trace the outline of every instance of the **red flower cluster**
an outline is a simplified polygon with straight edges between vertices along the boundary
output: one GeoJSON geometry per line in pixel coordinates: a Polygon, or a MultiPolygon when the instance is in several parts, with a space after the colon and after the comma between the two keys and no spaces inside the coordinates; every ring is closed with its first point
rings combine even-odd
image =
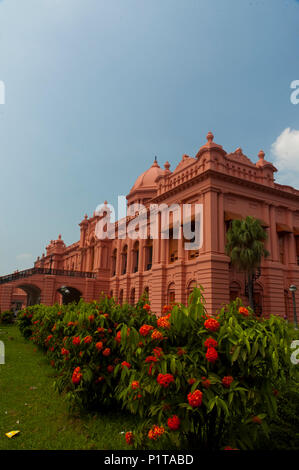
{"type": "Polygon", "coordinates": [[[67,349],[63,348],[61,350],[61,354],[63,355],[67,355],[66,356],[70,353],[69,352],[67,349]]]}
{"type": "Polygon", "coordinates": [[[110,348],[107,348],[103,350],[102,354],[106,357],[108,357],[109,356],[111,352],[110,348]]]}
{"type": "Polygon", "coordinates": [[[73,345],[78,346],[76,345],[80,345],[81,341],[80,337],[76,336],[78,337],[73,337],[73,340],[72,341],[73,345]]]}
{"type": "Polygon", "coordinates": [[[112,373],[114,370],[114,366],[112,365],[108,365],[107,368],[108,373],[112,373]]]}
{"type": "Polygon", "coordinates": [[[97,342],[96,345],[95,344],[97,350],[99,351],[103,349],[103,342],[97,342]]]}
{"type": "Polygon", "coordinates": [[[163,305],[162,313],[164,314],[170,312],[172,310],[172,306],[170,305],[165,305],[164,307],[163,305]]]}
{"type": "Polygon", "coordinates": [[[201,406],[202,402],[202,392],[198,389],[193,392],[188,394],[188,400],[189,404],[193,407],[197,407],[201,406]]]}
{"type": "Polygon", "coordinates": [[[89,336],[86,336],[83,340],[85,344],[90,344],[92,341],[92,336],[88,335],[89,336]]]}
{"type": "Polygon", "coordinates": [[[145,363],[158,362],[158,360],[156,356],[147,356],[145,360],[145,363]]]}
{"type": "Polygon", "coordinates": [[[122,369],[125,367],[129,368],[127,369],[131,368],[131,364],[125,361],[124,360],[121,364],[122,369]]]}
{"type": "Polygon", "coordinates": [[[128,445],[132,445],[134,440],[133,434],[130,430],[129,432],[126,432],[125,437],[126,441],[128,445]]]}
{"type": "Polygon", "coordinates": [[[142,325],[139,330],[140,335],[145,337],[146,336],[155,328],[151,325],[142,325]]]}
{"type": "Polygon", "coordinates": [[[177,350],[177,354],[178,356],[182,356],[182,355],[186,354],[186,350],[183,349],[179,347],[177,350]]]}
{"type": "Polygon", "coordinates": [[[234,380],[235,379],[231,376],[226,376],[222,378],[222,383],[224,387],[229,388],[231,384],[234,380]]]}
{"type": "Polygon", "coordinates": [[[178,430],[180,426],[180,420],[178,416],[176,415],[171,416],[173,417],[168,418],[167,425],[168,423],[168,427],[172,430],[178,430]]]}
{"type": "Polygon", "coordinates": [[[156,330],[155,329],[152,333],[151,337],[153,340],[157,340],[159,341],[164,339],[163,335],[160,331],[156,330]]]}
{"type": "Polygon", "coordinates": [[[163,349],[160,347],[155,347],[152,352],[153,352],[154,356],[159,359],[162,355],[163,357],[163,349]]]}
{"type": "Polygon", "coordinates": [[[209,337],[204,343],[204,347],[207,348],[212,347],[217,348],[218,346],[218,342],[214,339],[211,337],[209,337]]]}
{"type": "Polygon", "coordinates": [[[164,374],[160,373],[159,375],[158,373],[157,380],[158,384],[163,387],[166,388],[172,383],[174,382],[174,378],[172,374],[164,374]]]}
{"type": "Polygon", "coordinates": [[[94,315],[90,315],[88,318],[89,321],[92,322],[94,321],[94,315]]]}
{"type": "Polygon", "coordinates": [[[165,431],[165,428],[162,426],[160,426],[154,425],[152,429],[150,429],[149,433],[148,431],[148,435],[149,439],[155,440],[159,438],[165,431]]]}
{"type": "Polygon", "coordinates": [[[52,339],[53,335],[50,335],[46,338],[45,343],[46,343],[50,341],[52,339]]]}
{"type": "Polygon", "coordinates": [[[259,416],[256,416],[252,417],[252,422],[256,423],[257,424],[261,424],[262,422],[261,418],[257,417],[259,416]]]}
{"type": "Polygon", "coordinates": [[[216,320],[213,318],[208,318],[204,323],[204,327],[209,330],[215,332],[220,328],[220,323],[216,320]]]}
{"type": "Polygon", "coordinates": [[[163,316],[157,319],[157,325],[159,328],[170,329],[171,326],[169,320],[170,314],[166,315],[168,316],[163,316]]]}
{"type": "Polygon", "coordinates": [[[82,373],[79,371],[81,370],[80,367],[78,367],[74,369],[72,377],[72,382],[75,384],[79,384],[82,378],[82,373]]]}
{"type": "Polygon", "coordinates": [[[121,331],[118,331],[116,335],[115,340],[117,343],[121,343],[121,331]]]}
{"type": "Polygon", "coordinates": [[[150,311],[150,307],[151,308],[149,304],[145,304],[143,307],[144,310],[150,311]]]}
{"type": "Polygon", "coordinates": [[[97,330],[98,332],[104,334],[105,332],[105,328],[101,327],[98,327],[97,330]]]}
{"type": "Polygon", "coordinates": [[[239,313],[246,317],[249,315],[248,309],[244,307],[239,307],[239,313]]]}
{"type": "Polygon", "coordinates": [[[131,388],[134,390],[139,389],[140,385],[138,381],[133,381],[131,384],[131,388]]]}
{"type": "Polygon", "coordinates": [[[209,347],[205,356],[208,361],[209,362],[213,363],[217,360],[218,356],[218,354],[215,348],[213,347],[209,347]]]}
{"type": "Polygon", "coordinates": [[[190,378],[188,381],[189,384],[192,385],[196,382],[196,379],[194,378],[190,378]]]}
{"type": "Polygon", "coordinates": [[[67,326],[74,326],[75,324],[75,323],[71,321],[69,322],[68,322],[67,326]]]}
{"type": "Polygon", "coordinates": [[[203,387],[207,389],[211,386],[211,384],[210,380],[205,377],[201,377],[203,387]]]}

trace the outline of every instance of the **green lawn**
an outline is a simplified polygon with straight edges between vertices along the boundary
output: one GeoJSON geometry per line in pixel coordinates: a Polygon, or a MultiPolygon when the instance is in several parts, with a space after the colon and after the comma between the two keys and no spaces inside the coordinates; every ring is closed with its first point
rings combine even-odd
{"type": "Polygon", "coordinates": [[[0,326],[0,339],[5,345],[5,364],[0,366],[0,450],[25,450],[55,450],[99,449],[106,450],[129,449],[121,432],[131,430],[136,422],[136,417],[118,412],[90,415],[70,415],[67,405],[63,397],[54,390],[53,385],[55,378],[55,372],[48,363],[46,357],[32,344],[28,341],[24,340],[16,326],[0,326]],[[4,434],[13,430],[21,430],[20,434],[10,439],[4,434]]]}

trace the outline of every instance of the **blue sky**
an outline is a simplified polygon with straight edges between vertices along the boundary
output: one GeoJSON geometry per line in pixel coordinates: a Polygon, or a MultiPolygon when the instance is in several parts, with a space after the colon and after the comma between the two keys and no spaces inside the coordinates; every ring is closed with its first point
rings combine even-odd
{"type": "Polygon", "coordinates": [[[212,130],[216,141],[229,152],[241,147],[246,155],[256,162],[259,149],[264,149],[267,158],[281,168],[277,181],[296,186],[299,172],[299,106],[290,103],[291,82],[299,79],[298,55],[299,37],[299,3],[293,0],[9,0],[1,0],[0,5],[0,78],[5,84],[5,104],[0,106],[1,211],[0,254],[0,275],[30,267],[48,243],[60,233],[68,245],[79,239],[79,223],[86,212],[90,215],[106,198],[109,203],[116,204],[118,194],[127,194],[138,175],[151,165],[156,154],[161,167],[167,159],[173,170],[185,152],[193,157],[204,142],[207,131],[212,130]]]}

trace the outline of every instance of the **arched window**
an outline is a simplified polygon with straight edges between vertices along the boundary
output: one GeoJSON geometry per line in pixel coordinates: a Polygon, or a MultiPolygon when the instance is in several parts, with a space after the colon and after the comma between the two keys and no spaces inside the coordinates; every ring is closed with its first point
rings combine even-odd
{"type": "Polygon", "coordinates": [[[134,273],[138,271],[139,263],[139,243],[137,240],[134,244],[133,251],[133,255],[132,272],[134,273]]]}
{"type": "Polygon", "coordinates": [[[230,302],[231,302],[237,299],[236,298],[240,297],[241,293],[241,288],[239,283],[235,281],[232,281],[230,285],[230,302]]]}
{"type": "Polygon", "coordinates": [[[176,284],[172,283],[168,286],[167,301],[168,304],[173,304],[175,301],[175,285],[176,284]]]}
{"type": "Polygon", "coordinates": [[[189,298],[189,297],[192,293],[194,289],[197,285],[196,281],[195,280],[191,280],[193,281],[190,281],[187,287],[187,298],[189,298]]]}
{"type": "Polygon", "coordinates": [[[152,239],[148,239],[146,242],[145,257],[145,270],[150,270],[152,267],[153,247],[153,241],[152,239]]]}
{"type": "Polygon", "coordinates": [[[135,288],[133,288],[131,289],[130,298],[130,304],[134,306],[135,304],[135,288]]]}
{"type": "Polygon", "coordinates": [[[111,272],[112,276],[115,276],[116,272],[116,268],[117,256],[117,250],[116,247],[113,251],[112,258],[112,270],[111,272]]]}
{"type": "Polygon", "coordinates": [[[122,263],[121,274],[126,274],[127,268],[127,253],[128,249],[127,245],[125,245],[122,251],[122,263]]]}

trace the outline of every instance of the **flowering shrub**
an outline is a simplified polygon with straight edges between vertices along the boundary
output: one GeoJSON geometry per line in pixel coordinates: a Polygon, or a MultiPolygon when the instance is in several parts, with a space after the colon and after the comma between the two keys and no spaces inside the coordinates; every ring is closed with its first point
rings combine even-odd
{"type": "Polygon", "coordinates": [[[286,381],[290,367],[289,340],[286,323],[281,318],[259,319],[238,300],[223,308],[216,317],[207,316],[201,289],[194,289],[188,307],[177,305],[173,307],[171,313],[165,309],[154,325],[154,329],[148,329],[146,324],[135,330],[134,325],[130,324],[130,333],[127,337],[125,326],[123,332],[125,340],[121,347],[132,367],[122,377],[116,389],[117,396],[127,409],[143,418],[143,424],[134,430],[132,445],[136,448],[199,448],[211,450],[228,447],[245,449],[253,447],[259,432],[267,433],[267,420],[276,414],[276,397],[272,389],[281,389],[286,381]]]}
{"type": "Polygon", "coordinates": [[[146,299],[139,302],[135,308],[128,305],[121,306],[115,303],[113,299],[103,298],[101,300],[87,303],[82,300],[77,304],[47,306],[39,305],[28,307],[18,315],[18,322],[21,332],[28,338],[45,351],[51,364],[57,371],[56,388],[61,392],[65,392],[71,406],[96,409],[110,406],[116,403],[115,390],[121,374],[121,370],[129,370],[131,365],[126,359],[125,353],[120,351],[122,340],[123,342],[121,327],[131,322],[138,329],[142,324],[153,322],[153,317],[145,303],[146,299]],[[117,363],[121,368],[116,375],[115,372],[117,363]]]}
{"type": "Polygon", "coordinates": [[[57,371],[56,387],[60,391],[64,391],[71,404],[87,408],[119,406],[141,417],[142,424],[134,430],[126,430],[125,438],[127,443],[135,448],[193,448],[210,450],[224,448],[242,449],[253,448],[255,440],[261,432],[267,433],[267,420],[275,415],[277,395],[282,391],[290,370],[289,332],[285,321],[280,318],[259,319],[238,300],[225,307],[215,317],[207,316],[201,288],[195,289],[190,297],[188,306],[179,305],[165,306],[160,317],[153,314],[147,300],[142,298],[136,307],[116,304],[113,299],[105,298],[89,303],[81,301],[77,304],[29,307],[19,314],[18,322],[22,333],[46,352],[50,362],[57,371]]]}

